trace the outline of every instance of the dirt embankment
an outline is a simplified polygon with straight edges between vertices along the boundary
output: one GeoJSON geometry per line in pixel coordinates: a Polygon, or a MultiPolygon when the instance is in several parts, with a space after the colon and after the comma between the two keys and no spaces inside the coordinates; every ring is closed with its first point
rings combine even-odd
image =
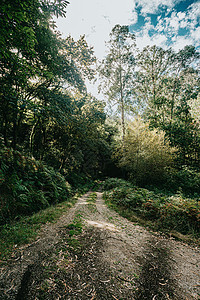
{"type": "Polygon", "coordinates": [[[130,222],[107,208],[104,204],[101,193],[97,193],[96,203],[87,203],[89,193],[80,198],[75,206],[55,224],[48,224],[44,226],[37,240],[32,244],[22,247],[6,265],[2,265],[0,271],[0,299],[16,299],[20,300],[39,299],[120,299],[139,299],[156,300],[175,299],[179,300],[194,299],[200,299],[200,274],[199,270],[200,260],[200,249],[167,238],[157,233],[152,233],[140,226],[130,222]]]}

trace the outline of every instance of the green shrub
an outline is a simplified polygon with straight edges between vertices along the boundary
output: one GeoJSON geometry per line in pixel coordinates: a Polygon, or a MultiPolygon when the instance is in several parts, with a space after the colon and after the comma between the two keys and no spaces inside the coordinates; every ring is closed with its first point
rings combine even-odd
{"type": "Polygon", "coordinates": [[[57,172],[52,168],[48,167],[32,158],[24,156],[19,152],[4,148],[0,153],[0,225],[19,216],[24,215],[29,215],[53,204],[66,200],[71,195],[71,188],[62,175],[57,172]]]}
{"type": "Polygon", "coordinates": [[[162,226],[171,228],[181,232],[181,233],[186,234],[189,232],[197,232],[197,234],[200,230],[200,203],[198,202],[194,199],[185,198],[185,199],[179,194],[176,195],[168,198],[166,202],[161,209],[161,219],[160,219],[162,226]]]}
{"type": "Polygon", "coordinates": [[[103,182],[102,183],[102,188],[104,191],[116,188],[117,187],[123,187],[121,186],[128,187],[132,187],[132,184],[125,180],[118,178],[109,178],[103,182]]]}
{"type": "Polygon", "coordinates": [[[144,122],[141,118],[137,117],[133,122],[128,122],[127,127],[126,134],[124,138],[124,144],[120,146],[117,143],[116,151],[115,155],[119,166],[123,168],[129,175],[131,179],[140,185],[153,184],[162,184],[166,175],[167,168],[173,165],[173,158],[175,154],[176,149],[172,148],[169,141],[165,135],[165,131],[150,128],[150,124],[148,122],[144,122]]]}
{"type": "Polygon", "coordinates": [[[73,172],[71,172],[66,176],[67,180],[73,188],[75,190],[81,193],[87,192],[88,190],[93,188],[95,185],[95,184],[91,177],[89,177],[84,174],[73,172]]]}
{"type": "Polygon", "coordinates": [[[172,195],[172,194],[155,191],[151,191],[147,189],[136,187],[127,182],[111,178],[113,179],[107,179],[102,186],[105,190],[104,197],[108,201],[121,209],[127,209],[131,212],[136,214],[144,219],[153,221],[158,229],[164,228],[170,230],[175,230],[184,234],[195,233],[199,234],[200,230],[200,203],[197,199],[185,198],[181,192],[172,195]]]}
{"type": "Polygon", "coordinates": [[[200,172],[199,172],[194,169],[187,166],[183,166],[178,170],[173,168],[169,168],[167,174],[165,178],[165,187],[174,191],[182,190],[185,194],[192,195],[199,194],[200,192],[200,172]]]}
{"type": "Polygon", "coordinates": [[[179,187],[180,186],[185,192],[190,193],[200,193],[200,173],[186,166],[183,166],[181,170],[178,171],[175,175],[175,181],[179,187]]]}

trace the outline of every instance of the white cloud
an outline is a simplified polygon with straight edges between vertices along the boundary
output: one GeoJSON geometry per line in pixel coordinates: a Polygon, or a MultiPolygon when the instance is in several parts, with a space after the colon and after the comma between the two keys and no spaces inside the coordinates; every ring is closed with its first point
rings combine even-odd
{"type": "Polygon", "coordinates": [[[177,51],[184,48],[186,45],[190,45],[193,44],[193,40],[189,37],[179,36],[174,38],[174,42],[172,46],[174,50],[175,49],[177,51]]]}
{"type": "Polygon", "coordinates": [[[188,19],[186,18],[180,21],[180,28],[190,28],[191,26],[191,25],[188,19]]]}
{"type": "Polygon", "coordinates": [[[177,13],[174,11],[173,11],[170,16],[164,18],[160,18],[155,28],[155,30],[160,32],[164,31],[167,35],[171,35],[171,36],[175,34],[175,35],[178,34],[179,29],[182,28],[188,28],[190,27],[190,23],[188,20],[188,18],[186,18],[185,13],[177,13]],[[185,17],[183,20],[182,18],[185,16],[185,17]]]}
{"type": "Polygon", "coordinates": [[[191,36],[193,39],[194,43],[196,43],[200,44],[200,27],[197,28],[193,31],[191,32],[191,36]]]}
{"type": "Polygon", "coordinates": [[[120,1],[112,0],[73,0],[67,8],[67,19],[59,18],[56,22],[59,30],[65,37],[71,34],[75,39],[79,39],[80,35],[86,34],[86,38],[89,44],[90,44],[94,47],[97,57],[101,57],[105,55],[105,41],[109,39],[109,34],[111,30],[116,24],[127,25],[137,22],[137,14],[135,10],[135,5],[133,0],[120,1]]]}
{"type": "Polygon", "coordinates": [[[180,21],[181,20],[185,18],[185,13],[183,12],[178,12],[177,15],[180,21]]]}
{"type": "MultiPolygon", "coordinates": [[[[163,17],[161,15],[157,17],[157,24],[155,27],[152,25],[149,17],[145,17],[145,23],[137,34],[137,44],[140,49],[147,45],[156,45],[164,48],[168,48],[169,44],[177,51],[183,48],[187,45],[191,44],[199,48],[200,42],[200,26],[198,26],[198,19],[200,16],[200,1],[194,4],[189,7],[187,11],[183,12],[177,12],[173,9],[163,17]],[[185,35],[179,35],[179,29],[184,29],[186,30],[181,32],[185,35]]],[[[155,6],[155,10],[160,6],[158,5],[165,3],[165,1],[157,0],[152,0],[155,6]]],[[[143,4],[148,2],[145,0],[138,0],[143,4]]],[[[170,6],[170,0],[169,1],[170,6]]]]}
{"type": "Polygon", "coordinates": [[[158,16],[157,19],[158,22],[155,28],[155,34],[151,38],[148,32],[149,23],[148,19],[138,35],[138,41],[140,48],[142,44],[147,44],[152,45],[156,40],[159,46],[167,47],[167,42],[169,38],[174,43],[173,47],[177,50],[189,44],[192,44],[199,48],[200,42],[200,28],[199,24],[200,12],[200,1],[192,4],[188,7],[187,11],[183,12],[175,12],[174,8],[176,4],[183,0],[136,0],[136,2],[141,9],[141,13],[145,16],[150,13],[154,14],[159,13],[164,6],[167,10],[165,17],[158,16]],[[185,36],[178,36],[179,29],[186,29],[187,33],[185,36]],[[164,32],[166,36],[163,35],[164,32]],[[155,37],[159,37],[158,39],[155,37]]]}
{"type": "Polygon", "coordinates": [[[197,23],[197,21],[200,17],[200,1],[199,1],[195,3],[193,3],[190,7],[188,17],[195,22],[195,26],[197,23]]]}
{"type": "Polygon", "coordinates": [[[134,10],[132,10],[132,16],[130,20],[130,24],[134,24],[137,23],[138,19],[138,15],[136,11],[134,10]]]}
{"type": "Polygon", "coordinates": [[[178,33],[179,28],[180,26],[179,19],[176,14],[177,13],[173,12],[170,19],[170,24],[168,25],[172,28],[170,28],[172,32],[177,33],[178,33]]]}
{"type": "Polygon", "coordinates": [[[165,48],[166,48],[167,37],[163,34],[154,34],[153,36],[149,36],[149,34],[145,33],[147,34],[137,35],[136,36],[136,40],[137,46],[140,50],[148,45],[152,46],[155,45],[165,48]]]}
{"type": "Polygon", "coordinates": [[[171,12],[171,10],[176,4],[177,3],[181,2],[181,0],[136,0],[136,2],[141,8],[141,12],[144,16],[145,15],[149,13],[154,14],[158,12],[162,7],[167,7],[171,12]]]}
{"type": "Polygon", "coordinates": [[[145,24],[142,30],[143,30],[143,33],[148,34],[149,31],[153,29],[154,29],[154,27],[151,23],[151,18],[150,17],[146,17],[145,20],[145,24]]]}
{"type": "Polygon", "coordinates": [[[141,49],[146,46],[148,45],[153,46],[151,45],[155,45],[166,48],[165,47],[166,45],[167,39],[166,35],[160,32],[163,30],[162,20],[160,19],[158,23],[158,28],[155,30],[155,28],[151,22],[151,18],[147,17],[145,19],[145,24],[141,29],[136,35],[136,43],[138,48],[141,49]],[[152,36],[152,32],[154,29],[155,31],[155,32],[152,36]],[[150,32],[151,30],[151,34],[150,36],[150,32]]]}
{"type": "Polygon", "coordinates": [[[165,48],[167,40],[167,37],[163,34],[155,34],[153,37],[152,41],[154,42],[152,43],[161,47],[164,47],[165,48]]]}

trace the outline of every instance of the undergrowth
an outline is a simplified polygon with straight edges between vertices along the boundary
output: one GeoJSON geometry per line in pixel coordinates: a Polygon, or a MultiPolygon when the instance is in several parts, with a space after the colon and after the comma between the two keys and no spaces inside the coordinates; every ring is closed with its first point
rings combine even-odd
{"type": "Polygon", "coordinates": [[[0,150],[0,260],[6,259],[15,248],[23,244],[28,243],[36,237],[41,225],[47,222],[54,222],[60,217],[67,208],[71,206],[75,198],[83,194],[93,187],[94,183],[89,178],[77,177],[77,185],[72,187],[61,174],[52,168],[45,165],[41,162],[27,156],[22,155],[20,152],[10,149],[4,148],[0,150]]]}
{"type": "Polygon", "coordinates": [[[91,192],[89,196],[88,195],[86,202],[87,200],[87,206],[89,210],[93,213],[95,213],[97,211],[96,204],[97,195],[96,192],[91,192]]]}
{"type": "Polygon", "coordinates": [[[106,179],[102,184],[102,188],[104,191],[104,197],[108,204],[114,207],[120,213],[126,217],[137,220],[140,222],[146,223],[157,230],[174,231],[180,232],[181,234],[188,235],[198,238],[200,237],[200,202],[198,198],[186,198],[180,191],[174,194],[165,192],[151,190],[135,186],[125,180],[114,178],[106,179]]]}
{"type": "Polygon", "coordinates": [[[92,203],[93,205],[96,201],[97,196],[96,192],[94,192],[90,193],[90,194],[87,198],[87,203],[92,203]]]}
{"type": "Polygon", "coordinates": [[[66,228],[66,232],[68,236],[67,241],[68,246],[68,250],[69,250],[77,254],[82,251],[82,247],[80,243],[80,242],[77,237],[78,236],[82,233],[83,225],[82,221],[80,216],[77,215],[74,220],[73,223],[67,225],[66,228]]]}
{"type": "Polygon", "coordinates": [[[71,186],[59,172],[57,172],[52,168],[45,165],[41,162],[27,156],[22,155],[20,152],[5,148],[0,151],[0,225],[7,223],[15,219],[20,218],[20,216],[30,215],[53,204],[56,204],[67,200],[72,194],[71,186]]]}
{"type": "Polygon", "coordinates": [[[70,198],[70,201],[66,201],[38,212],[31,216],[27,217],[21,217],[19,221],[14,221],[9,224],[2,225],[0,228],[0,260],[4,260],[8,258],[12,252],[17,249],[20,245],[29,243],[35,239],[42,224],[49,222],[54,222],[68,209],[74,204],[77,198],[77,194],[76,196],[70,198]]]}

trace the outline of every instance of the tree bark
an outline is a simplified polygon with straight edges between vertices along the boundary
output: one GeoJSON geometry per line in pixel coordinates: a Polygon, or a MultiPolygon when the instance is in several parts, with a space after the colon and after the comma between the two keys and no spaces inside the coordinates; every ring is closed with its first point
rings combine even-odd
{"type": "Polygon", "coordinates": [[[124,151],[124,147],[125,131],[125,118],[124,109],[125,111],[124,105],[123,90],[122,74],[122,69],[120,64],[120,94],[121,110],[121,117],[122,133],[122,143],[123,149],[124,151]]]}

